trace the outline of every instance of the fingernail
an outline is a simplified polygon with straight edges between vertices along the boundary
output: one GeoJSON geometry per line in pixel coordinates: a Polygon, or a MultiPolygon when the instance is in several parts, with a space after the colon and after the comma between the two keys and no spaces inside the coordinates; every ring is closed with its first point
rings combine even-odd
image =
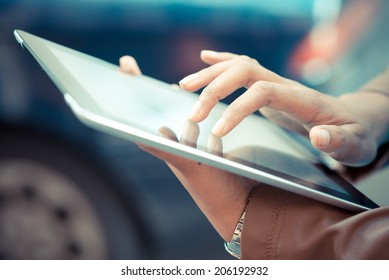
{"type": "Polygon", "coordinates": [[[191,74],[187,76],[181,80],[179,82],[180,85],[187,85],[191,83],[197,79],[198,77],[198,73],[193,73],[195,74],[191,74]]]}
{"type": "Polygon", "coordinates": [[[186,120],[184,124],[181,136],[181,140],[180,141],[181,143],[192,147],[196,147],[198,137],[199,137],[200,132],[199,125],[196,123],[190,120],[186,120]]]}
{"type": "Polygon", "coordinates": [[[222,144],[222,139],[219,137],[215,135],[211,134],[208,138],[206,149],[206,151],[212,154],[222,156],[223,154],[222,149],[223,151],[222,144]]]}
{"type": "Polygon", "coordinates": [[[328,131],[324,129],[319,129],[317,132],[318,138],[318,142],[319,146],[324,147],[328,146],[330,143],[330,135],[328,131]]]}
{"type": "Polygon", "coordinates": [[[218,53],[216,51],[208,50],[202,50],[201,53],[204,54],[212,55],[216,55],[218,53]]]}
{"type": "Polygon", "coordinates": [[[224,117],[223,117],[219,119],[214,126],[212,130],[212,134],[219,136],[219,135],[223,135],[223,132],[226,126],[226,121],[224,117]]]}
{"type": "Polygon", "coordinates": [[[198,119],[199,119],[200,115],[201,109],[202,106],[200,100],[199,102],[198,100],[192,109],[189,115],[189,119],[195,121],[198,119]]]}

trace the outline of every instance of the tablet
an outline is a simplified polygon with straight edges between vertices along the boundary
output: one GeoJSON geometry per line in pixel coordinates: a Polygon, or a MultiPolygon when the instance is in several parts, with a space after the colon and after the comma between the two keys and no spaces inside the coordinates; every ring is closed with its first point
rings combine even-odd
{"type": "Polygon", "coordinates": [[[318,158],[285,131],[258,115],[252,115],[243,120],[238,126],[222,139],[214,137],[211,133],[212,127],[221,116],[227,105],[218,103],[205,121],[197,124],[186,119],[188,114],[198,98],[197,94],[184,91],[145,75],[133,76],[121,72],[118,66],[16,29],[14,33],[18,42],[33,55],[63,95],[65,100],[79,120],[88,126],[112,135],[152,147],[240,175],[264,183],[356,212],[378,207],[375,203],[361,193],[349,183],[319,162],[318,158]],[[179,141],[168,140],[160,135],[160,128],[168,129],[175,133],[179,141]]]}

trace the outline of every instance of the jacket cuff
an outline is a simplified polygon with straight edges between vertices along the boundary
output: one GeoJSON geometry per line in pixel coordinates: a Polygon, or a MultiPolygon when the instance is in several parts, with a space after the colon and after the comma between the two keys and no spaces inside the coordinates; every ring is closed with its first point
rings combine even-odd
{"type": "Polygon", "coordinates": [[[285,218],[287,208],[291,195],[291,193],[287,191],[265,185],[258,185],[256,190],[248,205],[243,228],[241,238],[241,259],[274,259],[275,246],[277,246],[280,236],[283,222],[285,218]]]}
{"type": "Polygon", "coordinates": [[[249,203],[246,214],[241,236],[241,259],[326,259],[343,258],[346,251],[356,250],[352,248],[344,249],[348,246],[351,235],[358,236],[357,231],[351,220],[347,219],[349,226],[345,226],[345,222],[339,223],[354,214],[343,209],[267,185],[259,185],[249,203]]]}

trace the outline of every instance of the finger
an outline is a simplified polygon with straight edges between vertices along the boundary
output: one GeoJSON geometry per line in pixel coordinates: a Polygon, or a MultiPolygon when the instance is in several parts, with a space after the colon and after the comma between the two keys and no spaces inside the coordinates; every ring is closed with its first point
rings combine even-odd
{"type": "MultiPolygon", "coordinates": [[[[148,146],[140,144],[138,146],[145,151],[162,160],[174,166],[179,166],[184,165],[189,161],[183,158],[172,154],[153,147],[148,146]]],[[[173,141],[178,142],[177,136],[175,134],[172,130],[166,127],[163,127],[159,129],[160,134],[165,138],[173,141]]]]}
{"type": "Polygon", "coordinates": [[[136,61],[133,57],[126,55],[127,56],[122,56],[119,60],[120,69],[124,72],[127,73],[134,75],[141,75],[141,71],[136,61]]]}
{"type": "Polygon", "coordinates": [[[222,139],[219,137],[212,134],[210,134],[210,136],[208,138],[206,149],[207,152],[218,156],[223,156],[223,150],[222,139]]]}
{"type": "MultiPolygon", "coordinates": [[[[205,119],[213,108],[218,102],[237,90],[238,89],[244,87],[249,88],[255,81],[263,79],[269,79],[273,80],[272,72],[260,66],[258,62],[246,56],[236,56],[227,62],[231,65],[227,68],[216,77],[206,86],[201,94],[197,103],[189,114],[189,118],[194,121],[199,122],[205,119]]],[[[205,72],[208,69],[204,69],[205,72]]],[[[221,62],[220,64],[225,62],[221,62]]]]}
{"type": "Polygon", "coordinates": [[[189,114],[189,119],[190,119],[196,122],[200,122],[206,118],[214,106],[220,101],[238,89],[247,86],[251,80],[249,77],[254,77],[258,75],[259,79],[259,74],[255,73],[259,65],[253,63],[250,61],[241,59],[232,65],[210,82],[208,86],[206,86],[200,95],[197,103],[189,114]]]}
{"type": "Polygon", "coordinates": [[[200,54],[201,60],[210,65],[212,65],[223,61],[232,59],[238,57],[239,55],[228,52],[219,52],[208,50],[202,50],[200,54]]]}
{"type": "Polygon", "coordinates": [[[196,91],[203,87],[207,85],[214,79],[229,67],[237,62],[240,66],[249,65],[255,65],[259,68],[255,76],[248,76],[247,79],[253,82],[259,80],[263,80],[272,82],[276,82],[292,86],[297,84],[297,82],[284,78],[269,70],[261,66],[260,65],[257,60],[244,55],[238,55],[230,53],[219,53],[215,52],[217,57],[210,58],[213,56],[208,54],[213,52],[211,51],[204,51],[206,55],[203,55],[212,65],[197,72],[189,75],[183,78],[179,83],[180,87],[185,90],[190,91],[196,91]]]}
{"type": "Polygon", "coordinates": [[[227,60],[208,67],[203,69],[198,72],[191,74],[187,76],[181,80],[179,82],[180,87],[185,90],[194,92],[207,85],[214,79],[218,76],[234,63],[235,61],[227,60]]]}
{"type": "MultiPolygon", "coordinates": [[[[198,163],[194,161],[160,150],[155,148],[143,145],[139,145],[143,150],[162,160],[166,162],[167,164],[173,171],[177,176],[177,172],[186,174],[189,171],[193,171],[198,165],[198,163]]],[[[177,136],[170,128],[166,127],[161,127],[159,130],[161,136],[172,141],[178,142],[177,136]]]]}
{"type": "Polygon", "coordinates": [[[341,126],[331,125],[322,125],[314,127],[310,130],[309,136],[313,146],[318,149],[329,154],[335,159],[345,164],[359,166],[369,162],[374,159],[376,153],[376,149],[370,149],[371,145],[364,145],[370,139],[361,130],[361,126],[357,124],[346,124],[341,126]]]}
{"type": "Polygon", "coordinates": [[[196,148],[197,144],[197,141],[200,133],[200,129],[198,124],[197,123],[190,120],[187,120],[184,124],[180,141],[180,143],[191,147],[196,148]]]}
{"type": "Polygon", "coordinates": [[[246,117],[262,107],[265,107],[286,113],[303,124],[307,123],[311,123],[317,112],[323,108],[322,99],[318,97],[318,93],[313,91],[305,92],[302,87],[297,88],[285,86],[281,84],[261,81],[255,83],[244,93],[228,106],[223,115],[215,125],[212,130],[214,134],[221,137],[225,135],[237,125],[246,117]]]}

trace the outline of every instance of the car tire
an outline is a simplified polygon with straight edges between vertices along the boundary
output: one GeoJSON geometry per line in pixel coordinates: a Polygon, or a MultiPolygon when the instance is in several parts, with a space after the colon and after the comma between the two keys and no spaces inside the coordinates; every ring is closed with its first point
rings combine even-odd
{"type": "Polygon", "coordinates": [[[136,204],[131,202],[127,197],[124,201],[117,191],[116,184],[98,164],[70,145],[62,143],[56,139],[34,131],[1,127],[0,152],[0,258],[5,259],[139,259],[148,258],[147,242],[145,229],[139,221],[136,204]]]}

